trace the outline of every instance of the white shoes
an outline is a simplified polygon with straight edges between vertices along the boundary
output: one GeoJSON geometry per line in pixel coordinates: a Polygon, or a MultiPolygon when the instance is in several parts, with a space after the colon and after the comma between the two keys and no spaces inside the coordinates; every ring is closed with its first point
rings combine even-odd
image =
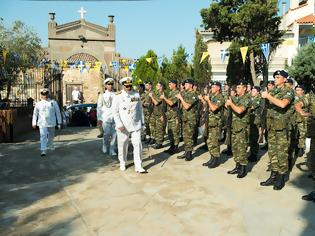
{"type": "Polygon", "coordinates": [[[126,169],[127,168],[123,165],[120,165],[120,169],[121,171],[125,171],[126,169]]]}
{"type": "Polygon", "coordinates": [[[107,152],[107,147],[106,146],[102,146],[102,151],[105,155],[107,152]]]}
{"type": "Polygon", "coordinates": [[[44,150],[45,151],[41,151],[41,157],[45,157],[46,155],[46,151],[44,150]]]}

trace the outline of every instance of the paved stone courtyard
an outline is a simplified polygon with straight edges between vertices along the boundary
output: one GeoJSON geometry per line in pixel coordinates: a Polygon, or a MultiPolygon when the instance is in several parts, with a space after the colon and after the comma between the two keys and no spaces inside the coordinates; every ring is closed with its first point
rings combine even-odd
{"type": "Polygon", "coordinates": [[[75,127],[61,130],[56,138],[57,149],[45,158],[39,156],[37,131],[19,138],[26,141],[10,144],[0,144],[0,235],[203,235],[305,235],[315,236],[315,204],[300,200],[302,195],[312,190],[311,180],[307,178],[303,158],[296,160],[299,168],[295,167],[283,191],[275,191],[270,187],[261,187],[258,183],[270,175],[266,170],[268,158],[265,153],[259,162],[250,167],[251,171],[243,180],[225,173],[234,167],[234,161],[223,155],[223,164],[213,170],[200,166],[208,158],[208,154],[200,149],[195,152],[196,158],[190,162],[176,159],[175,154],[166,160],[168,156],[162,152],[144,146],[144,165],[150,173],[146,175],[135,174],[131,161],[128,169],[124,172],[120,172],[117,160],[101,153],[101,139],[96,139],[97,129],[75,127]]]}

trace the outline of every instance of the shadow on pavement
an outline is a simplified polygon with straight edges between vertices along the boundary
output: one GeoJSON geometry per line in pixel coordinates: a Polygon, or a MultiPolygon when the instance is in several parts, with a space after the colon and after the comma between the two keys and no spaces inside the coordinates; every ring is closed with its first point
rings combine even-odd
{"type": "MultiPolygon", "coordinates": [[[[47,231],[42,228],[37,233],[36,228],[37,218],[46,214],[48,215],[56,210],[56,207],[39,209],[36,214],[32,214],[27,216],[20,216],[19,211],[53,195],[60,194],[65,194],[65,188],[74,184],[81,182],[86,173],[96,172],[106,168],[106,171],[114,169],[116,170],[118,161],[115,159],[104,155],[101,151],[101,139],[87,139],[86,135],[92,131],[88,128],[81,128],[77,129],[67,128],[59,135],[68,135],[78,133],[80,137],[76,139],[72,137],[68,140],[56,143],[56,151],[48,152],[46,157],[40,157],[38,142],[27,142],[15,144],[0,144],[0,192],[0,235],[50,235],[50,231],[54,228],[59,232],[57,229],[63,230],[60,235],[66,235],[67,229],[73,219],[69,219],[69,222],[60,222],[60,225],[46,225],[47,231]],[[28,224],[31,224],[29,230],[25,232],[17,232],[18,228],[28,229],[28,224]],[[28,234],[26,232],[33,232],[28,234]]],[[[30,136],[37,135],[32,133],[30,136]]]]}
{"type": "MultiPolygon", "coordinates": [[[[297,161],[299,163],[292,168],[298,168],[298,171],[302,172],[300,175],[290,179],[290,183],[296,187],[302,189],[305,194],[307,194],[312,191],[314,191],[315,184],[314,183],[312,179],[308,177],[310,173],[306,165],[306,162],[300,162],[300,158],[302,158],[303,157],[299,157],[297,161]]],[[[304,207],[300,213],[299,213],[301,217],[305,220],[305,227],[304,231],[299,235],[303,236],[309,236],[314,235],[315,229],[315,204],[314,202],[310,202],[304,201],[302,199],[300,200],[304,202],[304,207]]]]}

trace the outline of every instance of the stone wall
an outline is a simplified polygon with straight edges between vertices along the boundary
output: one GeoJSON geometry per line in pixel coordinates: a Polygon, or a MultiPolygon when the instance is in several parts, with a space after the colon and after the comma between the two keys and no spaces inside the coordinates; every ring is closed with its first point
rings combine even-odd
{"type": "Polygon", "coordinates": [[[68,89],[73,87],[74,86],[78,86],[83,94],[84,99],[84,103],[97,103],[98,93],[103,91],[102,90],[102,86],[103,80],[101,75],[99,71],[96,71],[92,69],[88,71],[84,70],[81,74],[80,69],[68,69],[64,71],[63,80],[62,78],[63,84],[63,103],[64,105],[69,103],[69,96],[71,97],[70,91],[72,91],[72,89],[68,89]]]}

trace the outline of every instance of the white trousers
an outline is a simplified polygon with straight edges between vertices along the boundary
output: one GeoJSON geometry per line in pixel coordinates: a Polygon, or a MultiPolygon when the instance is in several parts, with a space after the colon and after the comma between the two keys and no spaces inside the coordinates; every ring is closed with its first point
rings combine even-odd
{"type": "Polygon", "coordinates": [[[131,140],[133,147],[134,164],[135,168],[136,171],[141,169],[142,167],[142,163],[141,159],[142,151],[141,134],[141,130],[131,132],[129,133],[126,129],[122,132],[118,130],[117,130],[118,150],[118,157],[121,166],[126,166],[129,139],[129,135],[131,136],[131,140]]]}
{"type": "Polygon", "coordinates": [[[53,141],[55,134],[55,127],[39,127],[40,135],[40,150],[42,151],[46,151],[47,148],[53,146],[53,141]]]}
{"type": "Polygon", "coordinates": [[[103,129],[103,149],[106,153],[107,152],[109,147],[109,154],[111,155],[115,153],[117,151],[115,151],[117,143],[117,134],[115,128],[115,123],[113,122],[104,122],[102,123],[103,129]]]}

